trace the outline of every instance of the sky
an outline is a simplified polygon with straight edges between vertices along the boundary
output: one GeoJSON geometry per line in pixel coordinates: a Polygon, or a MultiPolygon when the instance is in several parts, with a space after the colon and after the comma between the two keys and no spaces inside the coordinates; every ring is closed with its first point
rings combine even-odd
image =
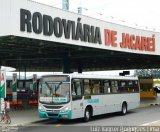
{"type": "MultiPolygon", "coordinates": [[[[160,0],[69,0],[69,11],[77,13],[78,11],[78,7],[82,7],[82,14],[88,16],[106,21],[115,23],[132,27],[139,29],[149,30],[151,31],[160,32],[160,0]]],[[[62,9],[62,0],[31,0],[51,6],[62,9]]],[[[113,72],[107,72],[107,74],[112,75],[112,74],[117,75],[122,71],[115,71],[113,72]]],[[[46,72],[44,73],[36,73],[39,75],[47,74],[46,72]]],[[[27,75],[31,75],[34,73],[27,73],[27,75]]],[[[135,72],[131,71],[131,75],[135,72]]],[[[24,73],[21,73],[22,76],[24,76],[24,73]]],[[[100,74],[105,72],[99,72],[100,74]]]]}
{"type": "MultiPolygon", "coordinates": [[[[158,0],[69,0],[69,11],[78,13],[77,7],[82,7],[82,14],[88,16],[95,18],[104,20],[110,22],[116,23],[140,29],[150,30],[153,31],[160,32],[160,1],[158,0]]],[[[32,0],[34,1],[48,5],[62,9],[62,0],[32,0]]]]}

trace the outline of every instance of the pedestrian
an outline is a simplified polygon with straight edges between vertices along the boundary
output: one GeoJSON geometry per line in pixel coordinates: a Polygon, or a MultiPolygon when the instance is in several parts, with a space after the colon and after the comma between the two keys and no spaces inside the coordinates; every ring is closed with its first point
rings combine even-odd
{"type": "Polygon", "coordinates": [[[9,98],[6,98],[4,99],[5,103],[5,108],[4,106],[5,114],[6,118],[9,119],[10,118],[9,114],[10,110],[10,103],[8,99],[9,98]]]}

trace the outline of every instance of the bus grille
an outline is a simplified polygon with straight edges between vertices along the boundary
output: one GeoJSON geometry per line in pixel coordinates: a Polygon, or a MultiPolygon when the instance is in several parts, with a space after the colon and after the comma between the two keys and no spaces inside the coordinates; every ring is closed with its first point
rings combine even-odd
{"type": "Polygon", "coordinates": [[[59,110],[45,110],[48,112],[52,112],[59,113],[61,111],[59,110]]]}
{"type": "Polygon", "coordinates": [[[59,109],[63,107],[61,106],[52,106],[44,105],[44,107],[46,107],[48,109],[59,109]]]}

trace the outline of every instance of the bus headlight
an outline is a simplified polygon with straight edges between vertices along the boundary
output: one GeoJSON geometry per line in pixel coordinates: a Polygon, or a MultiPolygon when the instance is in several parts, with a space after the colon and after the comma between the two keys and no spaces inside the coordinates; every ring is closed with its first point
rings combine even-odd
{"type": "Polygon", "coordinates": [[[39,104],[38,109],[42,111],[45,111],[45,107],[41,104],[39,104]]]}
{"type": "Polygon", "coordinates": [[[68,112],[72,109],[68,106],[66,106],[59,111],[61,112],[68,112]]]}

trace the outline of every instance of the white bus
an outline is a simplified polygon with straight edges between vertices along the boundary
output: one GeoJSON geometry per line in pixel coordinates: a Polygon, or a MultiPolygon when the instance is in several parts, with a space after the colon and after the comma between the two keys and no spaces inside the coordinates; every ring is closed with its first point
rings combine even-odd
{"type": "Polygon", "coordinates": [[[138,78],[134,77],[114,76],[115,77],[107,76],[96,75],[72,74],[61,74],[59,75],[55,75],[43,76],[40,82],[39,89],[39,105],[38,109],[40,118],[63,119],[67,119],[84,118],[84,121],[89,121],[92,116],[109,113],[116,112],[121,112],[124,116],[127,112],[127,111],[138,107],[140,102],[139,86],[138,82],[138,78]]]}

